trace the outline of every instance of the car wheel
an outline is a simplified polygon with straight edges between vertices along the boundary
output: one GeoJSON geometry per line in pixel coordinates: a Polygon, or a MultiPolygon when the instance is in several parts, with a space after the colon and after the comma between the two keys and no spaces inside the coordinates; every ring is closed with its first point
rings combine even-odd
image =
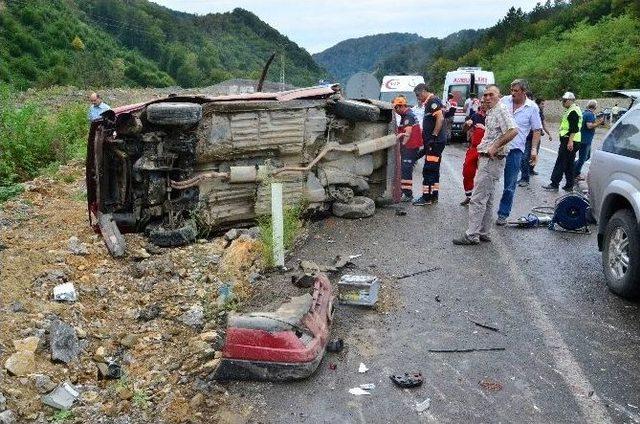
{"type": "Polygon", "coordinates": [[[604,272],[609,290],[625,298],[637,298],[640,294],[640,239],[637,222],[633,213],[627,209],[616,211],[605,227],[603,251],[602,256],[604,272]]]}
{"type": "Polygon", "coordinates": [[[197,236],[197,232],[195,224],[190,221],[183,226],[176,229],[169,229],[162,227],[158,227],[151,230],[149,234],[149,240],[158,247],[174,247],[181,246],[194,242],[197,236]]]}
{"type": "Polygon", "coordinates": [[[338,202],[334,202],[332,206],[332,212],[335,216],[350,219],[366,218],[373,216],[375,209],[375,202],[370,198],[362,196],[356,196],[348,203],[338,202]]]}
{"type": "Polygon", "coordinates": [[[202,106],[196,103],[180,102],[163,102],[149,105],[146,110],[147,120],[153,124],[162,125],[187,126],[197,124],[202,118],[202,106]]]}

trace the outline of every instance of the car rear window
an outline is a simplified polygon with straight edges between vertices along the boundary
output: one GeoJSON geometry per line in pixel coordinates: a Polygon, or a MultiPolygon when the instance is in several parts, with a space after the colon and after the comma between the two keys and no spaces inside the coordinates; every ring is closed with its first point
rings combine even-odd
{"type": "Polygon", "coordinates": [[[603,151],[630,157],[640,159],[640,109],[635,109],[626,113],[605,139],[602,148],[603,151]]]}

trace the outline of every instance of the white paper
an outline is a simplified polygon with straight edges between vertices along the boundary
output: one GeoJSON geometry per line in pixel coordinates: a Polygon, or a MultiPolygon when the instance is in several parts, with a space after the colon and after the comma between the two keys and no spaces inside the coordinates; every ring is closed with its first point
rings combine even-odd
{"type": "Polygon", "coordinates": [[[420,413],[430,408],[430,398],[428,398],[422,402],[416,403],[415,410],[420,413]]]}
{"type": "Polygon", "coordinates": [[[368,368],[367,368],[365,364],[361,362],[358,369],[359,373],[364,373],[368,371],[370,369],[368,368]]]}
{"type": "Polygon", "coordinates": [[[356,388],[349,389],[349,393],[359,396],[362,395],[371,395],[371,393],[367,391],[362,389],[359,387],[354,387],[356,388]]]}

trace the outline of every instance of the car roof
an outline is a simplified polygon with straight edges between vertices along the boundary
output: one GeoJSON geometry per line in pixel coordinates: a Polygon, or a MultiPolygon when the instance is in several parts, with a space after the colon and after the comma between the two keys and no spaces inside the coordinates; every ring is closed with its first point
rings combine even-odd
{"type": "Polygon", "coordinates": [[[626,89],[624,90],[606,90],[602,91],[603,93],[616,94],[623,97],[628,97],[635,100],[639,98],[640,96],[640,89],[626,89]]]}

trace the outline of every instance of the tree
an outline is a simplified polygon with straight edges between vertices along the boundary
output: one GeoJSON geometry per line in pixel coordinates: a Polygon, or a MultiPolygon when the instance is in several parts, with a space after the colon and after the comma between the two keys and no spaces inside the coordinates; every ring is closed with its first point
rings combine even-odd
{"type": "Polygon", "coordinates": [[[77,34],[73,40],[72,40],[71,44],[73,48],[77,51],[81,51],[85,49],[85,46],[83,42],[77,34]]]}

